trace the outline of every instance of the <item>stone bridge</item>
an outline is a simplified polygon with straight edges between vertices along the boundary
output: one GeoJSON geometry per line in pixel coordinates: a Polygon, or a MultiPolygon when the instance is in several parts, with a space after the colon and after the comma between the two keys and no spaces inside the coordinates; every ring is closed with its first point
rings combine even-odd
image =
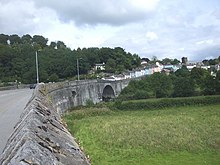
{"type": "Polygon", "coordinates": [[[76,81],[51,84],[47,84],[47,89],[52,101],[55,108],[56,108],[57,112],[61,114],[62,113],[66,110],[72,107],[81,105],[85,105],[89,102],[87,101],[92,101],[93,103],[97,103],[103,101],[107,101],[113,99],[119,95],[123,88],[125,88],[128,84],[130,80],[131,79],[128,79],[124,80],[113,81],[101,80],[96,80],[76,81]]]}
{"type": "Polygon", "coordinates": [[[108,100],[118,96],[122,89],[128,85],[129,80],[114,81],[93,80],[89,81],[81,81],[57,83],[45,84],[39,84],[34,91],[33,95],[23,112],[17,125],[15,126],[14,131],[9,138],[4,150],[0,157],[0,164],[3,165],[56,165],[89,165],[90,163],[86,156],[82,151],[63,123],[60,115],[68,109],[75,106],[84,105],[90,100],[94,103],[97,103],[103,100],[108,100]]]}

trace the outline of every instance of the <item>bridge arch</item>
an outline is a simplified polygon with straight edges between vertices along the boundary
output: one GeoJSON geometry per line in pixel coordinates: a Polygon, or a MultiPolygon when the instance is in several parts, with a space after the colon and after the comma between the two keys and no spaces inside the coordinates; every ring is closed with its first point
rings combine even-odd
{"type": "Polygon", "coordinates": [[[113,86],[107,85],[106,85],[103,90],[102,95],[102,100],[104,101],[108,101],[114,98],[115,98],[115,93],[113,88],[111,87],[113,86]]]}

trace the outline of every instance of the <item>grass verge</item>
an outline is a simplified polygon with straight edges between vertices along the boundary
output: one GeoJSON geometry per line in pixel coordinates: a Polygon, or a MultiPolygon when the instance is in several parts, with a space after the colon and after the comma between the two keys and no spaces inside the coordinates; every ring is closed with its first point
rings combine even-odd
{"type": "Polygon", "coordinates": [[[76,110],[65,115],[64,118],[70,131],[77,140],[94,165],[103,165],[107,164],[118,165],[130,165],[136,164],[141,165],[150,164],[177,165],[175,164],[211,165],[220,164],[220,105],[210,105],[208,106],[201,106],[197,107],[193,106],[189,107],[179,107],[153,111],[112,111],[105,107],[97,108],[91,108],[76,110]]]}

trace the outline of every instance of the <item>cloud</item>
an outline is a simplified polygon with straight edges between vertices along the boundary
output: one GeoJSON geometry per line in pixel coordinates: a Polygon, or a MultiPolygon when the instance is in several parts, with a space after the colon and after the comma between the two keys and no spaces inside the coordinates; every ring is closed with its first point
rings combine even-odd
{"type": "Polygon", "coordinates": [[[158,38],[157,34],[154,32],[148,32],[147,31],[146,36],[149,41],[157,40],[158,38]]]}
{"type": "Polygon", "coordinates": [[[207,47],[196,50],[193,52],[194,56],[193,56],[192,60],[196,61],[207,59],[211,59],[218,58],[220,55],[220,44],[216,45],[210,46],[207,46],[207,47]]]}
{"type": "Polygon", "coordinates": [[[197,45],[204,44],[213,44],[213,40],[211,39],[207,39],[209,40],[204,40],[196,42],[197,45]]]}
{"type": "Polygon", "coordinates": [[[176,58],[180,59],[183,56],[187,56],[189,60],[193,59],[200,60],[206,56],[218,54],[218,47],[215,45],[220,45],[220,0],[168,0],[97,0],[65,0],[61,1],[55,0],[0,0],[0,33],[11,34],[15,33],[20,35],[29,34],[33,35],[37,34],[45,36],[50,41],[55,41],[60,40],[65,42],[67,46],[73,49],[87,47],[122,47],[127,51],[138,54],[139,56],[151,58],[152,56],[156,56],[160,59],[165,58],[176,58]]]}
{"type": "Polygon", "coordinates": [[[52,10],[43,8],[37,9],[32,1],[22,0],[17,1],[15,0],[11,0],[3,1],[5,0],[1,1],[0,2],[0,32],[2,33],[17,34],[21,35],[29,33],[30,34],[35,34],[39,33],[41,34],[48,30],[48,27],[51,27],[56,24],[59,23],[56,17],[56,14],[52,10]]]}
{"type": "Polygon", "coordinates": [[[29,28],[34,24],[33,19],[34,21],[34,17],[33,13],[32,15],[33,3],[27,3],[24,1],[11,1],[13,0],[5,1],[4,0],[0,2],[0,9],[1,7],[0,14],[0,31],[4,33],[9,32],[21,34],[22,33],[30,30],[29,28]]]}
{"type": "Polygon", "coordinates": [[[39,7],[47,7],[55,10],[61,20],[66,22],[73,21],[78,25],[82,25],[86,24],[91,25],[101,24],[118,25],[122,25],[126,24],[140,21],[146,19],[150,14],[156,7],[159,1],[160,0],[100,0],[82,0],[78,1],[62,0],[63,1],[57,0],[35,0],[35,4],[39,7]]]}

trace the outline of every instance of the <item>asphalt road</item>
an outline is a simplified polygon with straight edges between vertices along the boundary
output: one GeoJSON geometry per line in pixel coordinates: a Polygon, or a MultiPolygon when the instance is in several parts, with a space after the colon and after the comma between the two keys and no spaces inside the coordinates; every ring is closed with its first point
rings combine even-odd
{"type": "Polygon", "coordinates": [[[19,90],[14,90],[0,91],[0,154],[1,154],[5,146],[10,135],[12,134],[14,127],[19,120],[21,114],[24,110],[25,107],[32,95],[33,90],[29,89],[17,89],[19,90]]]}

